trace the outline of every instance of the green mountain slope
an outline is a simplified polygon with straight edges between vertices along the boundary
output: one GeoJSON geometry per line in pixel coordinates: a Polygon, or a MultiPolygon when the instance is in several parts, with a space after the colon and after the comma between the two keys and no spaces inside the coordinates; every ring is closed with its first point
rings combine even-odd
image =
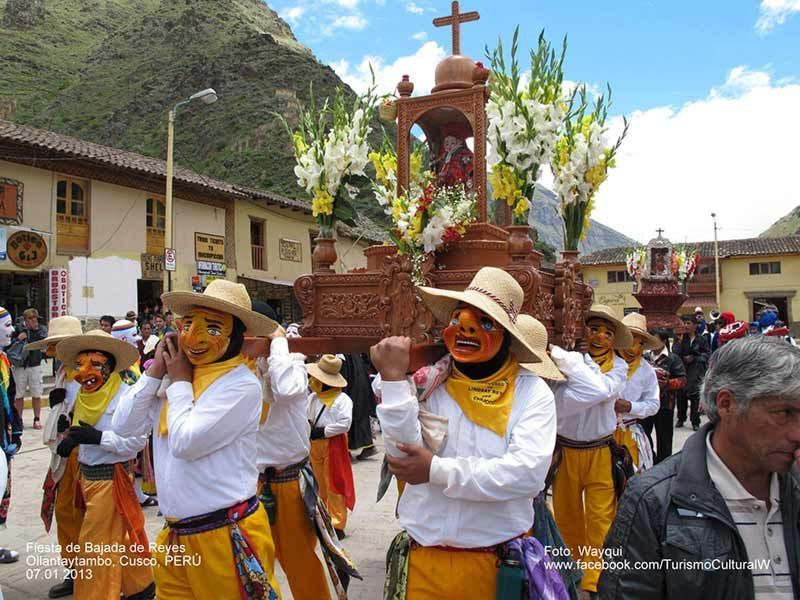
{"type": "Polygon", "coordinates": [[[781,218],[771,225],[768,229],[761,233],[759,237],[765,237],[770,238],[783,237],[797,235],[800,230],[800,206],[794,208],[791,212],[781,218]]]}
{"type": "MultiPolygon", "coordinates": [[[[317,97],[333,96],[335,85],[344,85],[331,68],[320,63],[308,48],[298,42],[287,24],[261,0],[0,0],[0,116],[100,143],[158,157],[165,157],[167,111],[177,102],[202,89],[213,86],[220,98],[214,105],[190,105],[179,110],[176,121],[175,163],[221,179],[306,200],[293,175],[294,158],[287,134],[274,113],[281,113],[293,124],[307,98],[310,82],[317,97]]],[[[533,216],[542,240],[556,248],[561,248],[561,228],[551,195],[534,203],[533,216]]],[[[598,224],[591,230],[584,251],[629,244],[628,238],[598,224]]],[[[356,202],[362,214],[377,220],[383,219],[381,208],[368,197],[356,202]]]]}

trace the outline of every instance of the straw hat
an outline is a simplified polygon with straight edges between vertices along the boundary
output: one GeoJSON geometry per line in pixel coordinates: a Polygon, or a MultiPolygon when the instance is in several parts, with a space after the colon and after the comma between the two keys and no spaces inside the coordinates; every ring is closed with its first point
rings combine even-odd
{"type": "Polygon", "coordinates": [[[48,325],[48,335],[45,339],[30,343],[25,348],[29,350],[39,350],[44,349],[50,345],[74,336],[79,336],[83,334],[80,320],[73,316],[63,316],[51,319],[48,325]]]}
{"type": "Polygon", "coordinates": [[[614,325],[615,335],[615,342],[614,349],[623,350],[627,349],[633,344],[633,338],[627,326],[616,317],[612,309],[606,305],[594,304],[587,313],[586,320],[593,318],[599,318],[607,321],[614,325]]]}
{"type": "Polygon", "coordinates": [[[647,329],[647,321],[645,316],[636,312],[627,314],[623,319],[623,323],[627,326],[631,333],[641,336],[645,341],[645,348],[652,350],[659,350],[664,346],[659,338],[650,334],[647,329]]]}
{"type": "Polygon", "coordinates": [[[267,336],[274,332],[278,325],[275,321],[252,310],[252,305],[250,297],[244,285],[223,279],[216,279],[210,283],[202,294],[188,291],[179,291],[163,293],[161,297],[164,307],[182,316],[189,312],[196,307],[202,307],[216,310],[233,315],[242,321],[246,328],[245,334],[252,336],[267,336]]]}
{"type": "Polygon", "coordinates": [[[516,343],[515,354],[519,363],[536,363],[542,361],[536,351],[530,344],[518,326],[518,316],[524,300],[524,292],[514,278],[503,270],[492,267],[483,267],[476,274],[464,292],[427,287],[419,287],[418,289],[424,302],[437,320],[443,323],[447,323],[453,310],[460,302],[479,309],[491,317],[510,333],[516,343]]]}
{"type": "Polygon", "coordinates": [[[75,359],[79,353],[89,351],[101,351],[111,354],[116,360],[115,370],[118,372],[126,370],[138,360],[139,356],[137,349],[133,346],[112,336],[104,331],[98,329],[89,331],[85,334],[73,336],[58,343],[56,350],[57,358],[69,368],[76,368],[75,359]]]}
{"type": "MultiPolygon", "coordinates": [[[[519,365],[540,377],[555,381],[562,381],[566,379],[551,359],[547,353],[548,341],[548,335],[547,330],[543,324],[533,317],[527,314],[521,314],[518,318],[517,325],[533,347],[541,361],[537,363],[527,363],[519,365]]],[[[516,354],[518,344],[515,339],[511,347],[516,354]]]]}
{"type": "Polygon", "coordinates": [[[336,356],[331,354],[324,354],[318,363],[307,364],[306,367],[308,374],[325,384],[334,388],[343,388],[347,386],[348,382],[340,373],[342,365],[342,360],[336,356]]]}

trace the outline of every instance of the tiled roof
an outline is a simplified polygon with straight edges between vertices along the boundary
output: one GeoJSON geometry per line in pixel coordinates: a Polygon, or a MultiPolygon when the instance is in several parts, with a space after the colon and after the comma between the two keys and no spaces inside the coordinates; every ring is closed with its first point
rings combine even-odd
{"type": "MultiPolygon", "coordinates": [[[[776,238],[749,238],[734,240],[722,240],[718,241],[720,258],[745,256],[800,254],[800,235],[776,238]]],[[[632,247],[616,247],[597,251],[580,257],[581,264],[590,265],[623,264],[632,247]]],[[[709,242],[681,244],[688,249],[697,249],[701,256],[714,257],[714,242],[709,242]]]]}
{"type": "MultiPolygon", "coordinates": [[[[61,159],[71,157],[113,167],[135,174],[166,177],[166,161],[132,152],[90,142],[54,132],[0,119],[0,143],[7,141],[37,149],[49,151],[47,158],[61,159]]],[[[174,171],[174,180],[187,185],[210,190],[237,198],[257,197],[270,203],[290,208],[310,211],[310,207],[305,203],[268,192],[249,189],[216,179],[185,168],[176,167],[174,171]]]]}

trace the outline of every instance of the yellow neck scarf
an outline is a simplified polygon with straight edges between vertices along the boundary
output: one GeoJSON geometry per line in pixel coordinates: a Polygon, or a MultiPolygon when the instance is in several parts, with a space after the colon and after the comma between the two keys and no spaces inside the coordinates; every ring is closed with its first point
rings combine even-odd
{"type": "Polygon", "coordinates": [[[613,350],[609,350],[608,352],[602,355],[598,356],[592,356],[592,358],[600,367],[602,373],[607,373],[613,368],[614,364],[614,360],[615,354],[613,350]]]}
{"type": "Polygon", "coordinates": [[[641,362],[641,355],[635,359],[631,362],[628,363],[628,369],[627,378],[630,379],[635,373],[639,369],[641,362]]]}
{"type": "Polygon", "coordinates": [[[106,383],[95,392],[88,393],[81,390],[78,394],[75,403],[73,421],[73,425],[77,425],[82,421],[94,426],[105,411],[110,403],[117,393],[122,383],[122,380],[119,374],[115,372],[111,375],[106,383]]]}
{"type": "MultiPolygon", "coordinates": [[[[193,370],[192,384],[194,400],[196,402],[200,395],[215,381],[229,372],[241,365],[245,365],[252,369],[254,368],[254,362],[249,360],[244,355],[240,354],[225,361],[202,365],[195,366],[193,370]]],[[[165,402],[160,413],[158,432],[159,436],[167,435],[168,431],[167,422],[167,418],[168,402],[165,402]]],[[[266,416],[262,410],[262,419],[265,420],[266,416]]]]}
{"type": "Polygon", "coordinates": [[[450,375],[446,381],[446,388],[451,397],[455,400],[468,419],[480,426],[486,428],[503,437],[505,433],[513,402],[516,376],[520,366],[513,355],[509,355],[503,366],[494,374],[484,379],[474,380],[465,376],[453,365],[450,375]]]}
{"type": "Polygon", "coordinates": [[[335,400],[341,392],[342,388],[331,388],[327,390],[320,392],[316,392],[317,396],[320,400],[326,407],[326,408],[330,409],[335,400]]]}

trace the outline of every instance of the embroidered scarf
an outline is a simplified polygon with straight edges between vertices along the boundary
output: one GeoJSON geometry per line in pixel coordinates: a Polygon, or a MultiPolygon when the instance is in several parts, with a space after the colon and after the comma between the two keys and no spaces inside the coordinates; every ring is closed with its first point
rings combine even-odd
{"type": "Polygon", "coordinates": [[[494,432],[499,436],[504,437],[513,402],[516,377],[520,366],[512,353],[508,358],[502,367],[495,373],[486,378],[475,380],[469,378],[462,374],[454,364],[445,385],[448,392],[469,419],[476,424],[494,432]]]}
{"type": "Polygon", "coordinates": [[[324,404],[327,409],[330,409],[334,402],[341,392],[343,388],[331,388],[321,392],[315,392],[318,399],[324,404]]]}
{"type": "Polygon", "coordinates": [[[628,368],[627,379],[631,379],[632,377],[639,368],[641,363],[641,355],[628,364],[628,368]]]}
{"type": "Polygon", "coordinates": [[[122,380],[119,373],[115,372],[109,378],[103,386],[94,392],[88,393],[80,390],[77,396],[74,407],[73,425],[78,425],[82,421],[94,426],[99,420],[118,391],[122,384],[122,380]]]}
{"type": "Polygon", "coordinates": [[[614,364],[614,360],[615,354],[613,350],[609,350],[608,352],[600,356],[594,357],[593,355],[592,358],[600,367],[602,373],[607,373],[612,370],[614,364]]]}
{"type": "MultiPolygon", "coordinates": [[[[250,361],[244,355],[240,354],[225,361],[217,362],[205,365],[194,366],[192,384],[194,400],[195,402],[210,385],[215,381],[241,365],[245,365],[249,368],[254,368],[254,363],[250,361]]],[[[159,420],[158,433],[159,436],[167,435],[168,431],[167,419],[168,401],[166,401],[162,407],[159,420]]],[[[262,409],[262,418],[265,418],[265,416],[262,409]]]]}

